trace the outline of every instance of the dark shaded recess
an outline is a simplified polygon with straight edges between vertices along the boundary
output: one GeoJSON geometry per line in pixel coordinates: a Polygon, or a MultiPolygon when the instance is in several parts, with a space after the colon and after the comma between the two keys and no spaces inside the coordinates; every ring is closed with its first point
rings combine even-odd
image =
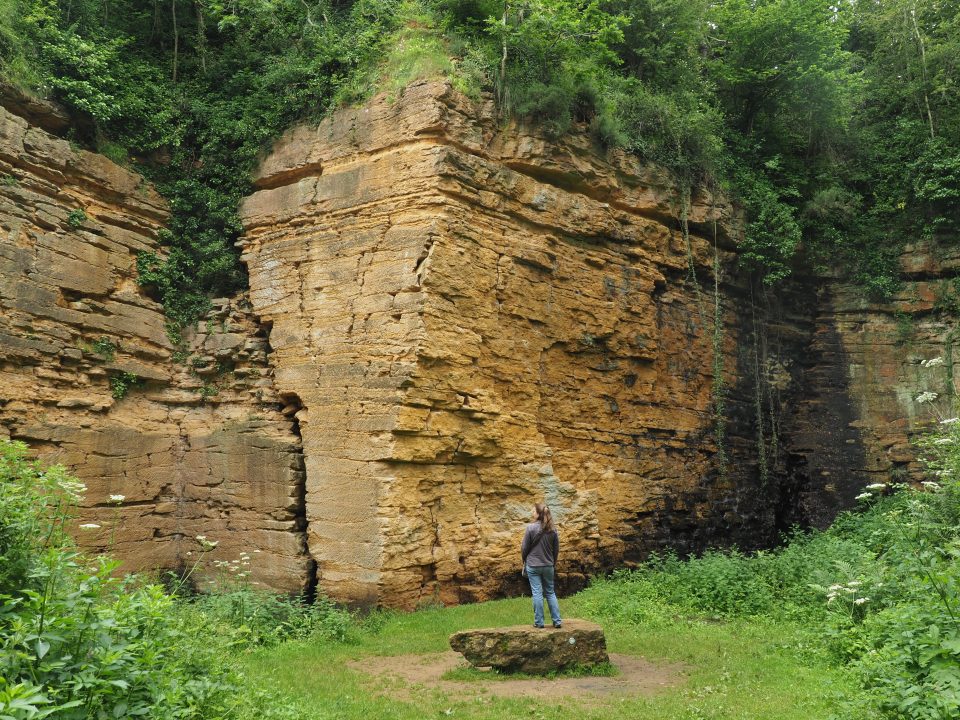
{"type": "MultiPolygon", "coordinates": [[[[850,425],[858,418],[849,394],[848,359],[829,313],[829,297],[815,278],[798,277],[775,290],[756,285],[723,288],[724,299],[738,308],[737,384],[727,388],[725,401],[727,472],[714,465],[695,489],[682,496],[667,493],[625,522],[623,554],[601,559],[602,570],[642,562],[652,552],[672,551],[682,556],[698,555],[710,548],[736,547],[744,551],[775,547],[791,528],[822,528],[855,503],[854,497],[867,480],[863,471],[865,452],[859,431],[850,425]],[[767,468],[764,478],[759,451],[761,428],[767,468]],[[758,376],[761,413],[757,414],[758,376]]],[[[673,452],[694,458],[701,446],[712,442],[712,426],[673,452]]],[[[658,325],[670,320],[658,302],[658,325]]],[[[701,291],[712,304],[712,288],[701,291]]]]}
{"type": "MultiPolygon", "coordinates": [[[[798,359],[799,377],[796,384],[801,390],[791,404],[791,410],[784,427],[785,441],[785,460],[780,494],[776,508],[777,527],[782,531],[793,527],[826,529],[839,513],[856,505],[855,497],[870,479],[864,469],[866,458],[861,431],[853,425],[858,418],[849,390],[849,360],[833,318],[822,313],[817,318],[815,330],[807,347],[798,359]]],[[[820,308],[829,308],[829,289],[819,288],[820,308]]]]}
{"type": "Polygon", "coordinates": [[[308,522],[306,507],[306,475],[305,462],[302,450],[302,436],[299,421],[295,415],[303,406],[301,399],[294,393],[285,393],[280,395],[281,403],[281,408],[285,409],[288,419],[291,423],[291,429],[298,439],[298,452],[296,456],[297,465],[295,469],[298,478],[294,488],[294,521],[295,532],[300,533],[300,554],[307,560],[306,575],[304,579],[303,598],[308,602],[313,602],[316,596],[319,579],[318,566],[315,560],[310,553],[307,542],[308,522]]]}

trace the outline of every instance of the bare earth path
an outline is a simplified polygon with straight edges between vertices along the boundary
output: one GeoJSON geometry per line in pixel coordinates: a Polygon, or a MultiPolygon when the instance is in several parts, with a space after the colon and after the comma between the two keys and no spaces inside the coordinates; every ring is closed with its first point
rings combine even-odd
{"type": "Polygon", "coordinates": [[[398,698],[409,697],[410,686],[418,685],[463,697],[473,694],[477,696],[530,697],[534,698],[632,696],[651,696],[685,682],[684,666],[677,664],[654,664],[640,657],[620,654],[610,654],[610,661],[621,673],[614,677],[572,677],[533,679],[526,677],[514,680],[500,676],[491,680],[459,681],[442,679],[443,675],[453,669],[467,666],[462,656],[452,651],[437,653],[380,657],[374,656],[348,662],[348,666],[373,678],[382,692],[398,698]]]}

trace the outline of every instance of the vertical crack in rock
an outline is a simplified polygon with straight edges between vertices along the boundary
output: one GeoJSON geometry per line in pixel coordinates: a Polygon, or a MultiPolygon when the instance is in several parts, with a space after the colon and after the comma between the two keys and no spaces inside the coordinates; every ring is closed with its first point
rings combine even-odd
{"type": "Polygon", "coordinates": [[[282,413],[291,419],[291,429],[297,439],[299,452],[294,456],[296,479],[293,487],[292,506],[294,517],[294,530],[298,536],[299,552],[304,560],[303,594],[306,600],[311,602],[315,599],[319,577],[318,564],[310,553],[308,540],[309,522],[307,511],[307,475],[303,452],[302,435],[298,416],[304,409],[300,397],[293,393],[285,393],[280,396],[283,406],[282,413]]]}
{"type": "Polygon", "coordinates": [[[178,574],[183,578],[188,565],[186,553],[192,550],[192,538],[188,538],[185,547],[184,542],[185,536],[184,521],[187,515],[185,506],[186,500],[186,479],[183,472],[184,462],[189,451],[190,440],[182,425],[177,426],[178,433],[175,443],[173,457],[172,497],[174,504],[174,530],[175,544],[174,557],[178,574]]]}

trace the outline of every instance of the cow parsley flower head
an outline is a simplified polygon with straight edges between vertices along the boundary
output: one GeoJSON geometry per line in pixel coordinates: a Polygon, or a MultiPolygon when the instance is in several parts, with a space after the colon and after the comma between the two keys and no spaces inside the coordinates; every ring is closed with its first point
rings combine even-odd
{"type": "Polygon", "coordinates": [[[208,540],[205,535],[198,535],[195,539],[199,544],[203,552],[207,552],[213,550],[218,545],[218,541],[214,541],[208,540]]]}
{"type": "Polygon", "coordinates": [[[80,500],[87,489],[83,483],[69,478],[59,479],[58,484],[60,488],[75,500],[80,500]]]}
{"type": "Polygon", "coordinates": [[[868,492],[865,492],[860,494],[855,497],[855,500],[859,501],[863,501],[869,499],[873,497],[872,493],[868,492]]]}
{"type": "Polygon", "coordinates": [[[940,421],[940,424],[948,425],[960,422],[960,418],[956,417],[951,417],[953,418],[948,418],[940,421]]]}
{"type": "Polygon", "coordinates": [[[110,503],[120,504],[124,502],[126,498],[125,495],[119,494],[111,494],[108,499],[110,503]]]}
{"type": "Polygon", "coordinates": [[[938,395],[937,393],[930,391],[926,391],[919,394],[914,400],[919,404],[930,403],[937,399],[938,395]]]}
{"type": "Polygon", "coordinates": [[[873,483],[866,486],[865,489],[873,491],[878,490],[885,489],[888,485],[885,483],[873,483]]]}
{"type": "Polygon", "coordinates": [[[86,523],[79,525],[79,528],[85,530],[92,530],[99,529],[101,526],[95,523],[86,523]]]}
{"type": "Polygon", "coordinates": [[[929,368],[934,367],[940,366],[944,365],[944,359],[941,357],[935,357],[920,362],[921,366],[929,368]]]}

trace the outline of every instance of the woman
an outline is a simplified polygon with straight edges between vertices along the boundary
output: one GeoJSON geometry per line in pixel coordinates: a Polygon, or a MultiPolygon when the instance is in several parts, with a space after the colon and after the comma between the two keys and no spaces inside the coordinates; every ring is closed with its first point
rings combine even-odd
{"type": "Polygon", "coordinates": [[[559,539],[549,508],[538,502],[534,507],[533,522],[527,525],[521,547],[521,555],[532,592],[534,613],[534,627],[544,628],[544,611],[543,602],[545,593],[554,628],[560,628],[562,624],[557,598],[554,589],[555,564],[559,553],[559,539]]]}

